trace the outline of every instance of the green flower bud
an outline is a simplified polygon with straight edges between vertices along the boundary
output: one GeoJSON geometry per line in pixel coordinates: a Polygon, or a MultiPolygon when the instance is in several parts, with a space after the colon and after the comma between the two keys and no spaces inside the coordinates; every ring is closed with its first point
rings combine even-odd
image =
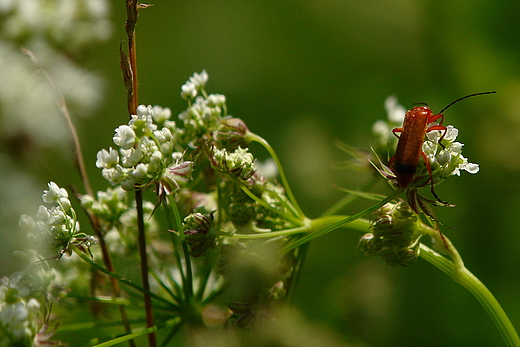
{"type": "Polygon", "coordinates": [[[254,156],[246,149],[239,147],[234,151],[230,153],[225,149],[220,149],[213,147],[211,152],[211,163],[214,169],[221,172],[230,174],[231,176],[239,178],[243,180],[247,180],[252,177],[256,170],[254,163],[254,156]]]}
{"type": "Polygon", "coordinates": [[[184,219],[183,228],[183,232],[189,247],[191,256],[196,257],[204,256],[207,250],[215,247],[215,237],[210,232],[213,219],[213,213],[207,211],[205,207],[196,208],[196,212],[189,215],[184,219]]]}
{"type": "Polygon", "coordinates": [[[244,121],[238,118],[227,117],[220,120],[221,127],[218,131],[214,133],[214,140],[219,148],[226,148],[229,150],[233,150],[239,147],[244,148],[248,146],[249,142],[246,137],[249,131],[247,126],[244,121]]]}
{"type": "Polygon", "coordinates": [[[364,235],[359,242],[358,249],[362,251],[367,255],[375,255],[383,257],[389,266],[409,266],[415,262],[419,254],[419,240],[422,234],[418,231],[420,220],[418,216],[406,202],[400,202],[396,204],[387,204],[377,211],[373,222],[371,226],[371,232],[364,235]]]}

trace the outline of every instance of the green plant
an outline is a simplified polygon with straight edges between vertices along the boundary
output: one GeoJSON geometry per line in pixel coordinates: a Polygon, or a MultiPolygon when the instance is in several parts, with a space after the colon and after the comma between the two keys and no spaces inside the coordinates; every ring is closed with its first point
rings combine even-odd
{"type": "MultiPolygon", "coordinates": [[[[168,108],[137,105],[137,65],[135,51],[135,27],[139,5],[133,1],[127,1],[128,57],[121,49],[121,60],[128,96],[129,123],[117,128],[113,140],[117,148],[99,150],[96,165],[113,188],[93,194],[84,169],[80,169],[86,194],[75,193],[88,216],[93,236],[80,224],[66,190],[51,182],[42,197],[47,206],[42,206],[34,218],[23,216],[21,225],[31,231],[38,243],[51,245],[55,250],[42,256],[29,253],[39,271],[21,282],[20,273],[3,281],[2,312],[15,312],[22,329],[10,323],[1,325],[7,339],[28,345],[51,343],[49,329],[51,308],[58,297],[76,298],[91,303],[93,312],[100,316],[110,307],[117,308],[120,318],[113,320],[123,328],[111,330],[108,323],[102,325],[103,333],[84,344],[107,346],[127,341],[132,345],[134,339],[147,334],[150,346],[157,345],[156,333],[165,331],[160,344],[167,345],[183,325],[196,337],[222,330],[225,342],[245,339],[251,344],[259,343],[256,328],[266,326],[290,300],[297,283],[309,241],[342,227],[364,232],[359,246],[366,254],[382,256],[389,265],[411,266],[418,257],[423,257],[470,291],[486,309],[510,346],[520,345],[518,337],[507,317],[491,294],[465,267],[455,247],[441,231],[430,201],[418,194],[418,189],[431,179],[437,181],[459,174],[460,169],[476,174],[478,166],[469,163],[461,154],[462,145],[455,142],[457,130],[450,127],[442,145],[438,144],[439,132],[432,132],[422,146],[431,158],[431,176],[423,162],[418,171],[418,184],[383,197],[367,193],[353,192],[318,218],[308,219],[298,205],[275,151],[262,137],[250,131],[243,120],[229,116],[224,95],[207,93],[208,73],[195,73],[181,88],[181,95],[189,105],[174,122],[168,108]],[[375,200],[374,205],[351,216],[335,214],[355,196],[375,200]],[[260,166],[248,148],[251,143],[260,144],[271,157],[277,169],[277,174],[260,166]],[[437,252],[420,242],[425,235],[434,241],[437,252]],[[73,269],[79,274],[88,273],[94,281],[68,273],[73,269]],[[375,211],[373,222],[361,218],[375,211]],[[59,277],[66,278],[67,288],[59,282],[59,277]],[[34,295],[27,288],[38,289],[39,295],[34,295]],[[132,268],[140,268],[140,276],[133,273],[132,268]],[[48,266],[58,260],[59,267],[48,266]],[[404,192],[407,200],[398,199],[404,192]]],[[[379,123],[378,138],[374,150],[379,158],[390,157],[388,151],[392,125],[379,123]]],[[[63,319],[59,330],[73,332],[97,326],[94,322],[86,325],[68,324],[63,319]]],[[[386,160],[382,159],[378,171],[389,180],[393,179],[386,160]]],[[[395,103],[389,109],[389,114],[399,113],[400,107],[395,103]]],[[[67,106],[61,102],[63,113],[68,117],[67,106]]]]}

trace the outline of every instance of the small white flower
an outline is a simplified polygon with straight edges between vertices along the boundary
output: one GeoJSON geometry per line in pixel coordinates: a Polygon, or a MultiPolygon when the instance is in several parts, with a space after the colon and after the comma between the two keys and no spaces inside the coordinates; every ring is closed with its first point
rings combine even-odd
{"type": "Polygon", "coordinates": [[[404,120],[406,112],[406,110],[402,105],[398,104],[398,102],[397,97],[392,95],[392,96],[387,97],[385,101],[385,108],[387,112],[389,121],[393,123],[400,124],[402,124],[404,120]]]}
{"type": "Polygon", "coordinates": [[[143,105],[139,105],[136,110],[136,114],[138,118],[142,118],[144,117],[151,116],[152,114],[152,109],[151,105],[147,106],[143,105]]]}
{"type": "Polygon", "coordinates": [[[121,157],[121,162],[124,167],[130,167],[134,166],[140,162],[140,161],[143,157],[143,152],[141,148],[141,146],[137,147],[139,148],[132,148],[128,150],[121,149],[122,159],[121,157]]]}
{"type": "Polygon", "coordinates": [[[63,211],[68,211],[71,207],[71,203],[69,199],[67,198],[60,198],[59,201],[59,203],[63,211]]]}
{"type": "Polygon", "coordinates": [[[176,162],[183,158],[183,153],[181,152],[173,152],[172,155],[172,160],[173,158],[176,162]]]}
{"type": "Polygon", "coordinates": [[[37,220],[45,223],[48,224],[51,222],[51,215],[49,211],[46,206],[42,205],[40,205],[38,210],[36,214],[36,218],[37,220]]]}
{"type": "Polygon", "coordinates": [[[210,94],[206,100],[207,105],[210,107],[214,107],[218,106],[219,107],[223,106],[226,102],[226,98],[225,95],[217,94],[210,94]]]}
{"type": "Polygon", "coordinates": [[[105,149],[100,150],[97,154],[97,156],[96,167],[101,168],[109,168],[113,167],[118,164],[119,160],[119,157],[118,152],[110,147],[108,151],[105,149]]]}
{"type": "Polygon", "coordinates": [[[119,165],[116,166],[112,168],[104,168],[102,171],[102,177],[113,184],[118,183],[120,179],[123,175],[123,168],[119,165]]]}
{"type": "Polygon", "coordinates": [[[127,176],[127,178],[126,178],[119,183],[124,190],[129,191],[133,190],[136,182],[134,177],[132,176],[127,176]]]}
{"type": "Polygon", "coordinates": [[[451,154],[449,151],[441,151],[435,157],[437,161],[441,166],[446,164],[450,162],[451,160],[452,155],[451,154]]]}
{"type": "Polygon", "coordinates": [[[204,69],[200,74],[198,73],[194,73],[192,77],[190,77],[189,81],[193,83],[197,89],[198,90],[203,89],[205,86],[207,82],[209,77],[206,71],[204,69]]]}
{"type": "Polygon", "coordinates": [[[452,125],[448,125],[446,128],[446,134],[444,137],[444,139],[449,141],[451,142],[455,141],[457,137],[459,132],[457,128],[453,127],[452,125]]]}
{"type": "Polygon", "coordinates": [[[147,177],[148,171],[148,165],[141,163],[139,163],[132,172],[132,175],[135,179],[135,181],[138,181],[146,177],[147,177]]]}
{"type": "Polygon", "coordinates": [[[269,180],[272,179],[276,178],[278,174],[278,170],[277,166],[275,162],[272,158],[269,158],[265,160],[266,161],[256,163],[257,173],[261,176],[269,180]]]}
{"type": "Polygon", "coordinates": [[[464,170],[472,174],[474,174],[478,173],[479,169],[479,165],[474,163],[464,163],[459,166],[460,171],[461,170],[464,170]]]}
{"type": "Polygon", "coordinates": [[[441,135],[439,131],[431,131],[427,133],[426,132],[426,136],[430,142],[434,143],[438,143],[438,139],[439,140],[441,135]]]}
{"type": "Polygon", "coordinates": [[[161,164],[163,163],[164,157],[161,151],[154,151],[151,157],[150,157],[148,169],[149,172],[155,172],[159,171],[162,166],[161,164]]]}
{"type": "Polygon", "coordinates": [[[116,133],[113,138],[113,142],[120,147],[125,149],[129,149],[133,147],[135,143],[136,139],[136,135],[134,131],[130,126],[126,125],[122,125],[115,129],[116,133]]]}
{"type": "Polygon", "coordinates": [[[387,138],[391,131],[389,126],[387,122],[382,120],[378,120],[374,124],[372,128],[372,133],[377,137],[387,138]]]}
{"type": "Polygon", "coordinates": [[[152,115],[153,119],[157,122],[163,122],[170,119],[171,117],[171,110],[168,108],[163,108],[159,106],[154,106],[152,109],[152,115]]]}
{"type": "Polygon", "coordinates": [[[24,214],[20,216],[19,224],[20,228],[25,231],[30,232],[36,229],[36,224],[34,220],[31,216],[24,214]]]}
{"type": "Polygon", "coordinates": [[[181,94],[182,99],[186,100],[190,100],[196,97],[197,93],[197,91],[196,87],[192,82],[188,81],[183,85],[181,87],[181,91],[180,96],[181,94]]]}
{"type": "Polygon", "coordinates": [[[40,307],[41,306],[37,299],[33,298],[30,298],[26,305],[27,309],[31,312],[33,312],[37,311],[40,307]]]}
{"type": "Polygon", "coordinates": [[[152,133],[157,129],[157,125],[153,121],[153,117],[151,116],[152,110],[151,106],[147,106],[139,105],[137,115],[132,115],[130,120],[128,124],[134,129],[138,131],[143,134],[147,134],[152,133]]]}
{"type": "Polygon", "coordinates": [[[69,197],[67,192],[64,188],[60,188],[58,185],[51,181],[48,184],[49,189],[44,191],[42,198],[44,202],[49,203],[56,202],[60,200],[60,198],[65,198],[69,197]]]}
{"type": "Polygon", "coordinates": [[[172,140],[172,134],[169,128],[163,128],[160,130],[156,130],[154,133],[155,136],[160,143],[168,142],[172,140]]]}
{"type": "Polygon", "coordinates": [[[459,142],[454,142],[450,144],[447,147],[449,150],[455,153],[460,153],[462,150],[463,144],[459,142]]]}

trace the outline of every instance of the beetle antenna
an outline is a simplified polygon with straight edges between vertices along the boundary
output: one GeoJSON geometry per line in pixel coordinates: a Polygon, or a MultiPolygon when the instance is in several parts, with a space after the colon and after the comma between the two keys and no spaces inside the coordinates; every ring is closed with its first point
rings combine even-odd
{"type": "Polygon", "coordinates": [[[439,113],[440,114],[441,114],[447,109],[454,104],[458,102],[467,98],[475,96],[489,94],[493,94],[497,92],[495,91],[489,91],[487,92],[481,92],[468,95],[467,95],[456,100],[452,102],[441,110],[439,113]]]}

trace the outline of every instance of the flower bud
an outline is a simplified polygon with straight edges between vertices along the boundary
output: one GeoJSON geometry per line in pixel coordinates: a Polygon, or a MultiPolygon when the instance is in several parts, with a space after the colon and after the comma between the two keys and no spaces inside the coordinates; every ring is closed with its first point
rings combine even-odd
{"type": "Polygon", "coordinates": [[[256,170],[254,163],[254,158],[252,154],[247,151],[249,150],[238,147],[234,152],[230,153],[225,149],[220,150],[214,147],[212,149],[211,165],[218,171],[230,174],[231,176],[239,178],[243,180],[247,180],[252,177],[256,170]]]}
{"type": "Polygon", "coordinates": [[[383,257],[388,265],[393,266],[410,266],[417,258],[419,254],[419,241],[421,234],[416,230],[420,221],[416,213],[404,202],[400,202],[396,204],[387,204],[378,210],[371,226],[371,232],[364,235],[361,239],[358,245],[358,249],[362,251],[367,255],[377,255],[383,257]]]}
{"type": "Polygon", "coordinates": [[[183,232],[189,247],[191,256],[196,257],[204,256],[208,248],[213,248],[215,245],[215,240],[214,236],[209,234],[213,218],[213,214],[205,209],[205,207],[200,207],[193,213],[189,215],[184,219],[183,228],[183,232]]]}
{"type": "Polygon", "coordinates": [[[233,150],[239,147],[244,148],[248,146],[249,142],[246,137],[249,131],[247,126],[244,121],[239,118],[226,117],[220,120],[221,127],[218,131],[214,133],[214,140],[219,148],[226,148],[229,150],[233,150]]]}

